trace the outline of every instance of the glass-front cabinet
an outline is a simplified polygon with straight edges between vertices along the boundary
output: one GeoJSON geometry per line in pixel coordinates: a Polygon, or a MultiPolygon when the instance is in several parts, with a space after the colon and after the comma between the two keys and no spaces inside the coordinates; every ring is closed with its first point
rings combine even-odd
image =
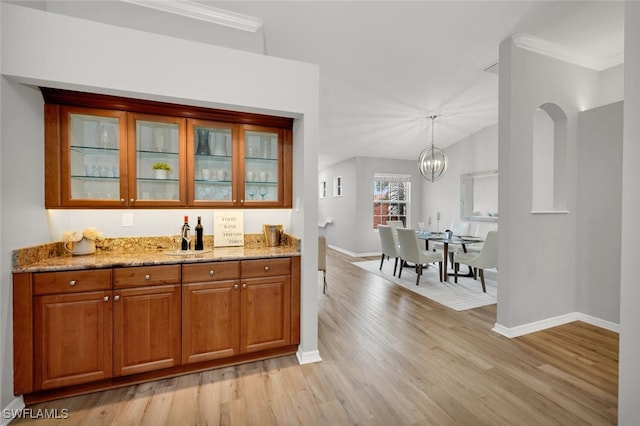
{"type": "Polygon", "coordinates": [[[45,207],[50,208],[154,208],[201,207],[224,208],[287,208],[292,206],[292,119],[108,96],[49,89],[42,89],[45,100],[45,207]]]}
{"type": "Polygon", "coordinates": [[[143,206],[154,206],[160,204],[164,206],[185,206],[186,194],[184,183],[186,174],[185,148],[185,120],[180,118],[129,113],[129,141],[134,142],[129,144],[128,155],[129,162],[128,169],[129,173],[128,184],[130,205],[143,206]]]}
{"type": "Polygon", "coordinates": [[[62,166],[62,181],[61,194],[64,205],[79,206],[86,205],[88,201],[96,205],[119,205],[125,202],[126,186],[121,183],[120,172],[126,168],[124,161],[126,157],[120,155],[126,143],[126,113],[119,111],[98,110],[86,108],[62,107],[61,112],[63,124],[61,128],[62,147],[60,154],[62,166]]]}
{"type": "Polygon", "coordinates": [[[279,148],[282,145],[278,142],[282,139],[282,132],[277,129],[273,129],[257,126],[243,126],[242,131],[243,148],[244,184],[240,186],[240,191],[247,205],[260,205],[279,204],[282,200],[281,172],[282,168],[282,153],[279,148]]]}

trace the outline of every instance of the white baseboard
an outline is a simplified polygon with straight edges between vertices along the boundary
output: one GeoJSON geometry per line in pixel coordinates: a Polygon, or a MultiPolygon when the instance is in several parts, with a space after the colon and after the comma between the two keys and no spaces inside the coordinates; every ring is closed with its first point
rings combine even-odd
{"type": "Polygon", "coordinates": [[[299,348],[297,352],[296,351],[296,356],[300,365],[303,365],[322,361],[318,350],[313,351],[303,352],[299,348]]]}
{"type": "Polygon", "coordinates": [[[15,417],[16,412],[24,409],[25,407],[24,401],[21,395],[10,402],[9,405],[2,410],[2,414],[0,416],[0,426],[5,426],[9,424],[15,417]]]}
{"type": "Polygon", "coordinates": [[[620,329],[620,325],[585,314],[574,312],[534,322],[510,328],[495,323],[492,330],[497,333],[509,338],[513,338],[565,324],[576,321],[580,321],[618,333],[620,329]]]}
{"type": "Polygon", "coordinates": [[[328,245],[328,247],[334,250],[342,253],[352,257],[360,257],[377,256],[381,256],[381,252],[356,253],[347,250],[336,246],[330,245],[328,245]]]}

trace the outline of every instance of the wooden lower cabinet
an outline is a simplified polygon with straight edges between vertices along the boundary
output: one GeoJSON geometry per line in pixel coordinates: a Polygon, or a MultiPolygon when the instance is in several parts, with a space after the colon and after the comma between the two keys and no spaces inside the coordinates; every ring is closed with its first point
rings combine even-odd
{"type": "Polygon", "coordinates": [[[111,291],[96,291],[91,292],[38,296],[34,297],[34,374],[35,388],[40,390],[96,381],[112,377],[112,314],[111,291]]]}
{"type": "Polygon", "coordinates": [[[203,283],[183,284],[182,292],[183,296],[182,329],[182,362],[186,364],[205,361],[233,356],[239,354],[240,338],[240,300],[239,281],[227,281],[203,283]]]}
{"type": "Polygon", "coordinates": [[[179,365],[181,360],[180,327],[181,321],[180,284],[114,290],[114,311],[113,315],[114,331],[114,372],[116,376],[122,376],[166,368],[179,365]]]}
{"type": "Polygon", "coordinates": [[[241,300],[241,351],[245,353],[264,350],[290,344],[291,321],[290,316],[290,276],[277,276],[276,277],[264,278],[243,279],[242,283],[241,300]]]}
{"type": "Polygon", "coordinates": [[[42,401],[220,366],[294,353],[300,337],[300,257],[230,261],[36,273],[16,273],[13,278],[14,336],[14,393],[24,396],[27,403],[42,401]]]}

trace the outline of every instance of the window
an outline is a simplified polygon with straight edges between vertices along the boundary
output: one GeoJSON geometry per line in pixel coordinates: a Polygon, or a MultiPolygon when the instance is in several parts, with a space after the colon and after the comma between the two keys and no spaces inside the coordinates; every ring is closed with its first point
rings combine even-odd
{"type": "Polygon", "coordinates": [[[342,178],[339,176],[334,179],[334,197],[342,196],[342,178]]]}
{"type": "Polygon", "coordinates": [[[327,182],[323,180],[323,181],[320,182],[320,198],[326,198],[327,194],[327,182]]]}
{"type": "Polygon", "coordinates": [[[410,175],[403,175],[383,174],[375,173],[373,180],[373,228],[377,229],[378,225],[385,224],[391,220],[401,220],[406,227],[408,220],[410,185],[410,175]]]}

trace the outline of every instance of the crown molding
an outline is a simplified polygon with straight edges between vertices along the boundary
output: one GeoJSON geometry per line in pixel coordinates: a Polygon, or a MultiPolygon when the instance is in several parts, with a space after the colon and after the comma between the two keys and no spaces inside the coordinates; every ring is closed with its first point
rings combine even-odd
{"type": "Polygon", "coordinates": [[[196,19],[229,27],[255,33],[262,27],[262,22],[259,18],[230,11],[213,7],[207,5],[186,0],[171,1],[155,0],[120,0],[123,2],[132,4],[186,17],[196,19]]]}
{"type": "Polygon", "coordinates": [[[515,46],[524,49],[540,54],[567,62],[594,70],[599,71],[624,63],[624,51],[606,58],[582,54],[573,49],[568,46],[546,40],[527,34],[524,33],[511,36],[515,46]]]}

